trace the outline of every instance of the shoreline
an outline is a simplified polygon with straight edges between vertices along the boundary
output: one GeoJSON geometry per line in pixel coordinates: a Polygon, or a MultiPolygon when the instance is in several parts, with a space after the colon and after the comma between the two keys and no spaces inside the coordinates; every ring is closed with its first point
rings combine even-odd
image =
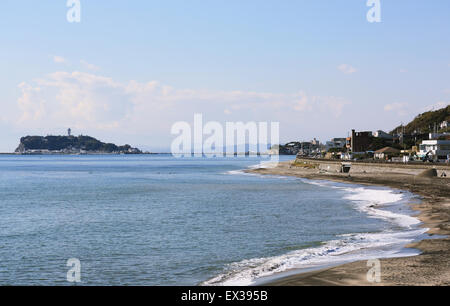
{"type": "MultiPolygon", "coordinates": [[[[394,285],[402,286],[411,285],[450,285],[450,240],[447,235],[450,235],[450,179],[437,177],[425,177],[416,174],[429,168],[429,165],[417,165],[396,169],[392,164],[392,169],[380,171],[376,169],[376,165],[365,167],[363,171],[352,171],[348,174],[322,171],[316,161],[302,160],[303,163],[281,162],[274,168],[263,168],[244,170],[248,173],[267,175],[290,176],[314,180],[323,180],[335,182],[372,186],[381,186],[410,192],[421,197],[421,203],[408,206],[419,214],[415,216],[422,222],[421,227],[430,229],[426,232],[430,237],[408,245],[404,247],[421,251],[420,255],[409,257],[397,257],[380,259],[381,265],[381,283],[369,283],[366,276],[371,267],[367,267],[367,261],[356,261],[336,266],[312,271],[293,273],[288,276],[278,278],[259,284],[267,286],[298,286],[302,285],[325,286],[368,286],[375,285],[379,286],[394,285]],[[446,238],[432,238],[435,234],[446,238]]],[[[446,171],[450,174],[450,166],[439,166],[446,171]]]]}

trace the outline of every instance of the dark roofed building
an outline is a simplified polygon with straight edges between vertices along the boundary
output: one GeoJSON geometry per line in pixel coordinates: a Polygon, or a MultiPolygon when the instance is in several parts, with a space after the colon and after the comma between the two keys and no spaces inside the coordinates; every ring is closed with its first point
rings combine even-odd
{"type": "Polygon", "coordinates": [[[354,130],[352,130],[351,143],[351,150],[353,153],[360,152],[365,152],[369,149],[370,143],[370,139],[372,136],[372,132],[357,132],[354,130]]]}

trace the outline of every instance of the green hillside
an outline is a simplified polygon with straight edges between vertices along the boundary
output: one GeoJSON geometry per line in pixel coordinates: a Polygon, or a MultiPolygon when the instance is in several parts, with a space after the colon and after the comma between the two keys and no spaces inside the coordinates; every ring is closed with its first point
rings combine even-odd
{"type": "Polygon", "coordinates": [[[133,148],[129,145],[120,146],[110,143],[104,143],[90,136],[45,136],[47,137],[39,136],[28,136],[20,138],[20,144],[16,151],[16,152],[21,153],[32,150],[40,150],[57,151],[66,150],[70,151],[77,150],[84,150],[88,152],[119,153],[141,153],[139,149],[133,148]]]}
{"type": "MultiPolygon", "coordinates": [[[[440,129],[439,126],[443,121],[450,121],[450,104],[446,107],[435,111],[431,111],[420,114],[415,119],[405,126],[405,134],[420,134],[433,132],[436,124],[437,132],[448,132],[450,129],[448,128],[440,129]]],[[[391,131],[391,134],[395,134],[397,131],[401,131],[401,126],[400,126],[391,131]]]]}

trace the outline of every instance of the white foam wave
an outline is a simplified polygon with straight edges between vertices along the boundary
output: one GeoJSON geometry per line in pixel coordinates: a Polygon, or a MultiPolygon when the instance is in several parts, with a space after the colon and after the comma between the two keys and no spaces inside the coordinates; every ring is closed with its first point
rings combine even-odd
{"type": "Polygon", "coordinates": [[[424,233],[427,229],[417,229],[412,231],[392,233],[358,234],[348,234],[340,236],[342,239],[330,241],[319,247],[304,249],[291,252],[284,255],[266,258],[257,258],[234,263],[229,265],[225,272],[201,284],[211,286],[217,285],[224,286],[246,286],[254,284],[255,280],[275,274],[295,269],[304,269],[318,267],[331,264],[338,264],[351,261],[375,258],[380,258],[402,256],[406,256],[401,251],[404,245],[413,241],[415,237],[424,233]]]}
{"type": "Polygon", "coordinates": [[[233,171],[228,171],[224,174],[236,175],[238,174],[240,175],[244,175],[248,173],[246,173],[242,170],[231,170],[233,171]]]}
{"type": "Polygon", "coordinates": [[[262,161],[261,163],[247,167],[250,169],[262,169],[273,168],[278,164],[277,162],[269,161],[262,161]]]}
{"type": "MultiPolygon", "coordinates": [[[[319,247],[297,250],[284,255],[266,258],[258,258],[246,260],[228,265],[225,272],[201,284],[204,285],[228,285],[245,286],[254,284],[255,280],[294,269],[302,269],[313,268],[333,264],[337,264],[352,261],[401,256],[407,256],[403,251],[404,246],[412,242],[420,235],[424,234],[428,229],[413,228],[413,226],[419,224],[420,220],[409,215],[385,210],[391,205],[397,205],[407,200],[410,195],[389,189],[385,189],[337,184],[332,182],[304,180],[304,182],[339,189],[345,191],[344,199],[350,200],[354,204],[355,209],[368,214],[370,217],[383,219],[402,227],[402,231],[393,232],[389,231],[378,233],[354,234],[340,235],[339,239],[327,242],[319,247]]],[[[417,255],[419,252],[409,255],[417,255]]]]}
{"type": "MultiPolygon", "coordinates": [[[[261,163],[254,165],[248,166],[247,169],[265,169],[274,167],[276,164],[276,163],[268,161],[262,161],[261,163]]],[[[253,176],[270,177],[274,177],[272,176],[268,176],[255,173],[250,173],[244,172],[246,171],[242,169],[240,170],[234,170],[228,171],[224,174],[237,175],[249,175],[253,176]]]]}
{"type": "Polygon", "coordinates": [[[413,226],[421,223],[419,219],[404,213],[397,213],[387,210],[393,204],[397,204],[401,202],[405,202],[411,199],[412,195],[385,188],[379,188],[356,186],[341,185],[333,184],[332,182],[316,181],[312,181],[304,180],[304,182],[343,190],[347,194],[342,198],[349,200],[355,204],[355,208],[360,211],[366,213],[371,217],[381,219],[395,223],[400,226],[408,229],[413,226]]]}

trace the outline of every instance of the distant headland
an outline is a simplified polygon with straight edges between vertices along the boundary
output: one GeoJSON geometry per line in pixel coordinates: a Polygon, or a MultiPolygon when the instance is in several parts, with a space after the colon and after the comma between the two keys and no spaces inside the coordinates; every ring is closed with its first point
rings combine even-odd
{"type": "Polygon", "coordinates": [[[28,136],[20,138],[20,143],[18,147],[15,151],[16,154],[142,154],[142,151],[137,148],[134,148],[129,145],[118,146],[112,143],[104,143],[92,137],[80,135],[81,136],[72,136],[69,131],[69,135],[65,136],[28,136]]]}

